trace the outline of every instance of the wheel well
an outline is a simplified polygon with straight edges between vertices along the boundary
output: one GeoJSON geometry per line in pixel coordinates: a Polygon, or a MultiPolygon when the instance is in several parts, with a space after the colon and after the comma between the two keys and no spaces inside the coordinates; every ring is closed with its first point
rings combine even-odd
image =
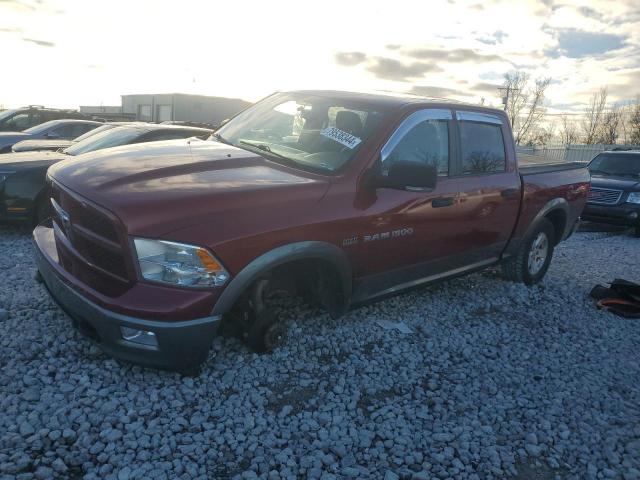
{"type": "Polygon", "coordinates": [[[556,244],[560,242],[563,238],[566,227],[567,219],[567,215],[563,210],[559,209],[554,209],[546,214],[545,216],[552,224],[554,228],[556,244]]]}
{"type": "Polygon", "coordinates": [[[294,297],[301,297],[308,301],[319,304],[331,315],[335,317],[339,316],[346,311],[348,304],[347,294],[342,287],[341,277],[339,269],[328,260],[313,258],[306,258],[293,260],[277,265],[270,269],[260,273],[251,283],[243,294],[237,299],[235,303],[246,301],[248,293],[250,298],[257,284],[262,284],[266,281],[266,289],[271,293],[285,293],[294,297]]]}

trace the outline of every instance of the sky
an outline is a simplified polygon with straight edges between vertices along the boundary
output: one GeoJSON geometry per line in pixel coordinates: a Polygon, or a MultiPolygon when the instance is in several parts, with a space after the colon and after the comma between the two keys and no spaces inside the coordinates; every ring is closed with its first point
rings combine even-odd
{"type": "Polygon", "coordinates": [[[120,105],[121,94],[178,92],[241,98],[252,102],[280,89],[326,89],[403,92],[497,105],[501,104],[497,89],[507,71],[529,72],[531,78],[552,77],[546,96],[549,112],[580,112],[595,90],[607,85],[611,101],[626,102],[640,93],[640,0],[579,1],[569,0],[518,1],[474,0],[387,1],[325,0],[320,2],[288,1],[209,1],[183,0],[179,2],[136,0],[0,0],[0,49],[3,67],[0,71],[0,108],[16,107],[30,104],[74,108],[80,105],[120,105]]]}

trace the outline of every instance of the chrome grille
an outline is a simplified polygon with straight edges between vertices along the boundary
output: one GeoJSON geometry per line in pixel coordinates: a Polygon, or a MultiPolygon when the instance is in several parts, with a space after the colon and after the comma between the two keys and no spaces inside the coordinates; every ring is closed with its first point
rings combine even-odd
{"type": "Polygon", "coordinates": [[[608,205],[613,205],[617,204],[621,197],[623,192],[620,190],[610,189],[591,187],[588,196],[588,203],[608,205]]]}

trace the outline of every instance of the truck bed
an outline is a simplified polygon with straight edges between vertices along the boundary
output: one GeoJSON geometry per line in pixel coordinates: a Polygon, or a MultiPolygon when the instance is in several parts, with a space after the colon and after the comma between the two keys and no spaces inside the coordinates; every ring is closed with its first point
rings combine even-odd
{"type": "Polygon", "coordinates": [[[540,174],[561,171],[586,168],[587,163],[582,162],[566,162],[562,163],[548,163],[524,164],[519,164],[519,170],[522,175],[527,175],[540,174]]]}

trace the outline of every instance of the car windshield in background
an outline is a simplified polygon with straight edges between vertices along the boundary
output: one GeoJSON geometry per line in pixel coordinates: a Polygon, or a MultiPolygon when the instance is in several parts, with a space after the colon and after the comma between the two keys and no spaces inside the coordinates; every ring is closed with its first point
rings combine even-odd
{"type": "Polygon", "coordinates": [[[123,127],[116,127],[90,136],[84,140],[77,143],[65,149],[64,153],[71,155],[77,155],[100,149],[118,146],[130,143],[139,136],[147,131],[143,129],[123,127]]]}
{"type": "Polygon", "coordinates": [[[592,173],[600,173],[610,175],[616,175],[640,177],[640,154],[600,154],[592,160],[589,166],[589,171],[592,173]]]}
{"type": "Polygon", "coordinates": [[[0,121],[1,121],[9,117],[14,114],[17,110],[13,109],[9,109],[0,112],[0,121]]]}
{"type": "Polygon", "coordinates": [[[89,137],[113,128],[116,126],[114,125],[106,124],[91,130],[79,136],[74,139],[74,142],[79,142],[89,137]]]}
{"type": "Polygon", "coordinates": [[[376,131],[382,120],[383,114],[365,103],[351,102],[346,99],[312,95],[301,93],[284,93],[271,96],[241,113],[217,131],[213,138],[259,154],[273,161],[287,164],[310,170],[331,172],[337,170],[351,160],[362,144],[376,131]]]}
{"type": "Polygon", "coordinates": [[[29,128],[23,131],[25,133],[36,135],[39,134],[60,123],[58,120],[50,120],[52,121],[45,122],[29,128]]]}

